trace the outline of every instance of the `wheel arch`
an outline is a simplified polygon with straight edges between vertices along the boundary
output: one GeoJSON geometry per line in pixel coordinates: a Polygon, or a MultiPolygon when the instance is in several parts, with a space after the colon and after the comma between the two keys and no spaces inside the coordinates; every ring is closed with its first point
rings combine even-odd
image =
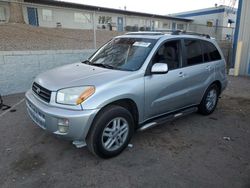
{"type": "Polygon", "coordinates": [[[210,86],[215,84],[218,88],[219,90],[219,96],[221,94],[222,84],[219,80],[217,80],[213,82],[209,85],[210,88],[210,86]]]}
{"type": "Polygon", "coordinates": [[[131,114],[134,120],[135,125],[135,129],[136,128],[139,122],[139,111],[137,105],[135,101],[129,98],[121,98],[123,99],[118,99],[114,101],[110,102],[109,103],[104,105],[99,111],[96,115],[94,119],[96,119],[96,118],[98,115],[99,114],[108,107],[112,105],[115,105],[123,107],[128,110],[131,114]]]}

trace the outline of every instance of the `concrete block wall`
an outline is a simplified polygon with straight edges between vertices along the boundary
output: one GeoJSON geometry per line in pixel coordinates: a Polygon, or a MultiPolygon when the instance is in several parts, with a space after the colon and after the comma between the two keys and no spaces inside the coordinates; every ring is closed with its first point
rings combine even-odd
{"type": "Polygon", "coordinates": [[[40,73],[53,68],[67,64],[78,62],[86,59],[95,51],[90,49],[91,50],[60,50],[38,51],[0,51],[0,94],[5,95],[23,92],[27,91],[31,86],[32,82],[36,76],[40,73]]]}

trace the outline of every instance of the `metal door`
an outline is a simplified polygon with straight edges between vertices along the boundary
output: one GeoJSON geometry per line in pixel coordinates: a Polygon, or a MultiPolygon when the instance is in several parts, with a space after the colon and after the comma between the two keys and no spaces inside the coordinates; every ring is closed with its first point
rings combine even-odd
{"type": "Polygon", "coordinates": [[[172,30],[176,30],[176,23],[174,21],[172,24],[172,30]]]}
{"type": "Polygon", "coordinates": [[[35,26],[39,26],[38,18],[37,9],[38,8],[28,7],[27,6],[28,20],[29,24],[35,26]]]}
{"type": "Polygon", "coordinates": [[[118,17],[117,20],[117,31],[122,32],[123,32],[123,17],[118,17]]]}

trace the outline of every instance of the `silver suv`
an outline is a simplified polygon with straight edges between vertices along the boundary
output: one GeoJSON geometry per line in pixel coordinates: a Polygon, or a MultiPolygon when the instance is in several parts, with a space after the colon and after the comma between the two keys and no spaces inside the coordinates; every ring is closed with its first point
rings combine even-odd
{"type": "Polygon", "coordinates": [[[128,144],[135,130],[144,130],[160,123],[169,121],[193,112],[197,111],[204,115],[210,114],[215,110],[219,96],[227,84],[225,60],[220,49],[214,40],[205,35],[196,35],[188,33],[175,32],[171,34],[167,34],[156,32],[135,32],[116,37],[107,43],[98,50],[86,61],[59,67],[41,74],[35,79],[31,89],[26,94],[26,100],[28,112],[33,121],[42,128],[56,135],[69,139],[78,147],[86,145],[92,153],[103,158],[114,157],[123,151],[128,144]]]}

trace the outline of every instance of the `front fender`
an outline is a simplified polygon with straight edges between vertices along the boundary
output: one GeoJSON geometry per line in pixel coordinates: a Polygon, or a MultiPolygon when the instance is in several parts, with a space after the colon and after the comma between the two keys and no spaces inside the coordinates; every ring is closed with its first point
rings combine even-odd
{"type": "Polygon", "coordinates": [[[129,99],[133,101],[134,101],[137,106],[139,115],[139,121],[140,123],[143,119],[144,115],[144,81],[143,77],[140,77],[123,82],[114,84],[115,83],[109,83],[101,87],[97,88],[95,94],[94,94],[82,104],[83,111],[85,109],[91,110],[89,109],[100,109],[109,104],[118,100],[125,99],[129,99]]]}

